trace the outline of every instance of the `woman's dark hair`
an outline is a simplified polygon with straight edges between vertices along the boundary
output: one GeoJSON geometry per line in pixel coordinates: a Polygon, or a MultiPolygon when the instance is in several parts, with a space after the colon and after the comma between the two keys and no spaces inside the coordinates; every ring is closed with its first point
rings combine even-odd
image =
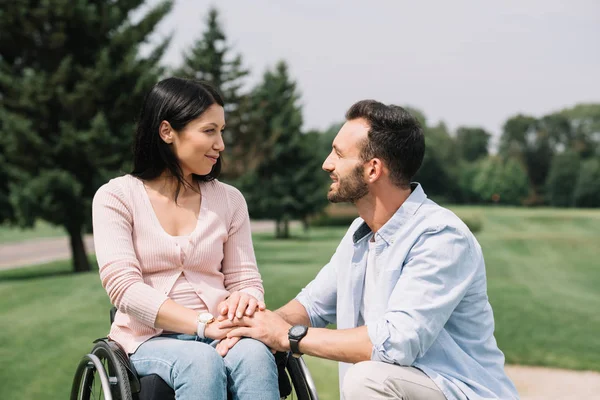
{"type": "MultiPolygon", "coordinates": [[[[170,146],[161,139],[159,133],[159,128],[162,121],[167,121],[175,131],[180,131],[190,122],[200,116],[214,103],[224,107],[224,102],[218,90],[206,82],[173,77],[162,80],[155,85],[146,96],[139,117],[133,147],[133,170],[130,174],[143,180],[151,180],[159,177],[166,169],[179,181],[175,194],[176,201],[182,185],[186,186],[182,171],[177,159],[170,146]]],[[[210,181],[219,177],[221,169],[221,156],[208,175],[193,175],[194,181],[210,181]]]]}
{"type": "Polygon", "coordinates": [[[386,105],[373,100],[363,100],[352,105],[346,114],[346,120],[352,120],[362,118],[368,122],[369,126],[368,137],[363,144],[361,151],[361,157],[364,162],[376,157],[382,159],[390,170],[390,180],[396,185],[403,188],[409,187],[411,181],[422,164],[425,148],[425,143],[423,131],[417,119],[402,107],[393,105],[386,105]]]}

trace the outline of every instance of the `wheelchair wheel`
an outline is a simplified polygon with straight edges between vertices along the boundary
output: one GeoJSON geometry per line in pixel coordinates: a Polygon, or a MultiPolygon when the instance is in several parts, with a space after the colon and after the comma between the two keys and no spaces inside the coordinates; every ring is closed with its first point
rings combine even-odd
{"type": "Polygon", "coordinates": [[[294,358],[289,352],[288,354],[286,366],[287,372],[292,382],[293,392],[292,396],[295,395],[298,400],[318,400],[318,396],[314,382],[310,373],[302,357],[298,358],[294,358]]]}
{"type": "Polygon", "coordinates": [[[132,395],[129,381],[127,371],[121,360],[117,358],[108,343],[102,340],[97,342],[90,353],[83,357],[77,369],[73,382],[70,400],[132,400],[132,395]]]}

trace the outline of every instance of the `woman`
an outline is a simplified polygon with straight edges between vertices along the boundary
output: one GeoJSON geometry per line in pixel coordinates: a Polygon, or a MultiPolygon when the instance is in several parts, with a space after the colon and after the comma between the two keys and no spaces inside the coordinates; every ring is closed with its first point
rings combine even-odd
{"type": "Polygon", "coordinates": [[[271,351],[260,342],[247,338],[241,340],[231,349],[220,353],[210,344],[226,336],[228,330],[219,329],[212,316],[225,312],[231,318],[242,313],[250,316],[258,309],[264,309],[262,280],[257,268],[251,240],[249,217],[245,200],[238,190],[217,180],[221,167],[220,153],[225,149],[222,134],[225,126],[223,100],[217,91],[206,83],[170,77],[156,84],[145,99],[137,129],[134,146],[134,167],[132,173],[112,180],[99,189],[93,200],[93,223],[95,247],[102,282],[112,302],[118,309],[109,337],[124,347],[139,375],[157,374],[174,389],[178,400],[197,399],[226,399],[228,389],[234,399],[275,399],[279,397],[276,365],[271,351]]]}

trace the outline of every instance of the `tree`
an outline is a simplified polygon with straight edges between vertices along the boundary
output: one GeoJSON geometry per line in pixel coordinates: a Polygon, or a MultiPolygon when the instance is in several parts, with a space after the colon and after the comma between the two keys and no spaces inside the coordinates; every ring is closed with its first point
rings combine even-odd
{"type": "Polygon", "coordinates": [[[456,132],[456,143],[459,155],[462,159],[470,162],[475,161],[488,155],[488,148],[491,135],[483,129],[478,127],[459,127],[456,132]]]}
{"type": "Polygon", "coordinates": [[[422,120],[421,124],[424,131],[426,148],[422,164],[414,179],[422,184],[428,195],[439,201],[452,201],[460,197],[460,189],[456,183],[458,179],[458,156],[455,142],[444,123],[443,122],[433,127],[425,125],[426,121],[422,113],[411,109],[411,112],[417,119],[422,120]]]}
{"type": "Polygon", "coordinates": [[[478,194],[481,201],[487,203],[498,203],[516,205],[520,205],[523,200],[527,195],[529,190],[528,179],[526,172],[518,160],[511,158],[504,160],[498,157],[490,156],[478,162],[479,166],[478,172],[473,179],[473,191],[478,194]]]}
{"type": "Polygon", "coordinates": [[[569,120],[571,131],[571,142],[569,147],[579,153],[583,158],[587,158],[595,156],[600,158],[600,104],[589,103],[587,104],[579,104],[571,108],[565,109],[557,113],[569,120]]]}
{"type": "Polygon", "coordinates": [[[151,9],[135,23],[128,17],[144,0],[118,0],[107,2],[80,0],[71,2],[49,0],[45,2],[11,2],[3,6],[0,16],[0,142],[6,158],[3,162],[9,166],[9,199],[14,211],[12,221],[24,227],[31,226],[39,218],[64,227],[69,234],[75,272],[88,271],[90,267],[81,234],[91,226],[91,199],[99,186],[127,167],[134,128],[134,118],[142,103],[143,97],[162,73],[159,62],[170,39],[165,39],[142,58],[137,51],[172,6],[170,1],[162,2],[151,9]]]}
{"type": "Polygon", "coordinates": [[[226,127],[224,138],[226,147],[224,161],[227,165],[223,170],[223,177],[233,179],[240,176],[248,170],[255,167],[260,155],[256,149],[255,137],[248,115],[250,105],[247,94],[242,92],[249,70],[243,67],[241,54],[232,54],[232,47],[227,43],[227,39],[219,20],[219,14],[217,8],[211,8],[206,19],[206,29],[190,50],[185,54],[183,63],[175,73],[177,76],[208,81],[220,90],[224,98],[226,114],[226,127]]]}
{"type": "Polygon", "coordinates": [[[479,172],[479,168],[481,163],[477,161],[473,162],[468,162],[462,159],[459,164],[459,174],[457,182],[460,191],[459,202],[470,204],[477,203],[481,201],[479,194],[474,189],[474,182],[479,172]]]}
{"type": "Polygon", "coordinates": [[[556,155],[552,161],[546,184],[546,193],[549,204],[556,207],[569,207],[574,205],[574,192],[579,174],[580,164],[580,159],[579,154],[575,151],[571,150],[560,154],[556,155]]]}
{"type": "Polygon", "coordinates": [[[512,158],[518,159],[526,168],[532,190],[531,196],[526,202],[530,204],[539,204],[543,202],[543,190],[547,175],[549,170],[552,157],[555,151],[551,134],[547,130],[541,129],[537,119],[533,117],[522,115],[518,115],[511,118],[504,124],[500,144],[499,154],[505,159],[512,158]]]}
{"type": "Polygon", "coordinates": [[[290,79],[287,65],[283,62],[279,62],[273,71],[265,71],[262,82],[253,90],[252,97],[254,116],[261,138],[259,144],[264,156],[258,167],[241,178],[239,184],[247,199],[250,213],[253,218],[268,218],[276,221],[276,237],[281,238],[289,237],[289,221],[293,219],[304,219],[308,214],[318,212],[326,203],[326,194],[323,182],[327,177],[326,173],[319,174],[321,161],[314,151],[318,137],[314,134],[305,135],[301,134],[302,114],[295,82],[290,79]],[[323,200],[318,200],[321,195],[323,200]]]}
{"type": "Polygon", "coordinates": [[[582,163],[579,176],[576,185],[574,193],[574,202],[577,207],[586,207],[595,208],[600,207],[600,159],[594,158],[585,161],[582,163]]]}
{"type": "MultiPolygon", "coordinates": [[[[9,191],[9,166],[6,161],[5,152],[2,146],[2,142],[0,142],[0,224],[6,221],[10,221],[14,219],[13,209],[10,203],[8,189],[9,191]]],[[[0,120],[2,119],[2,115],[0,113],[0,120]]]]}

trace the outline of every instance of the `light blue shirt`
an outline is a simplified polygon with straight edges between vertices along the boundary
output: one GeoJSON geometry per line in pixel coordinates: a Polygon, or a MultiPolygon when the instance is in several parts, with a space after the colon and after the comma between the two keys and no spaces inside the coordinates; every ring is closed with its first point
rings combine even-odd
{"type": "MultiPolygon", "coordinates": [[[[420,185],[413,184],[413,192],[393,216],[374,236],[376,257],[376,263],[380,268],[377,284],[380,289],[370,303],[375,304],[365,322],[373,348],[371,360],[419,368],[432,379],[448,399],[518,399],[516,388],[504,372],[504,355],[499,349],[493,335],[494,321],[492,309],[488,300],[484,259],[479,244],[467,227],[456,215],[428,199],[420,185]]],[[[296,298],[306,309],[313,327],[321,327],[337,323],[338,330],[358,327],[360,305],[363,300],[364,279],[369,248],[368,242],[374,235],[362,219],[353,222],[330,261],[296,298]]],[[[340,363],[340,388],[349,364],[340,363]]]]}

